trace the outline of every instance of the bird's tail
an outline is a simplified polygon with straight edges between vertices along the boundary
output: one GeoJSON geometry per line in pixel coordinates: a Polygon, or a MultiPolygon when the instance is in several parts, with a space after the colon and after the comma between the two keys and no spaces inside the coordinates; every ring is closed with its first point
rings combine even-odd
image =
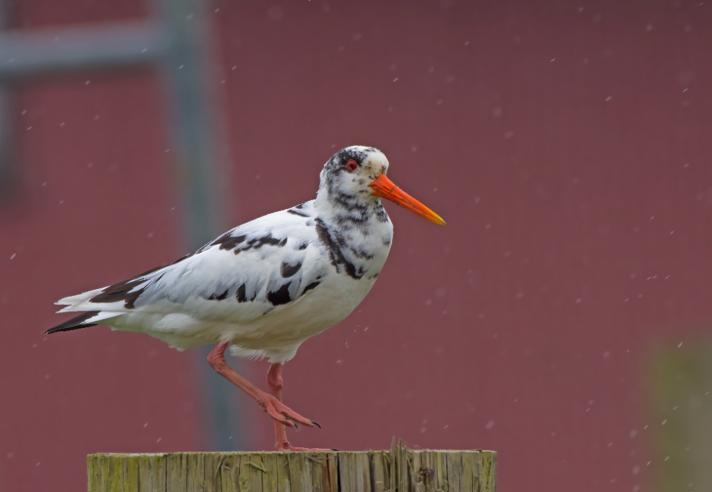
{"type": "Polygon", "coordinates": [[[107,319],[117,317],[121,313],[94,311],[89,311],[70,319],[67,321],[49,329],[44,334],[50,334],[58,332],[69,331],[94,326],[99,322],[107,319]]]}

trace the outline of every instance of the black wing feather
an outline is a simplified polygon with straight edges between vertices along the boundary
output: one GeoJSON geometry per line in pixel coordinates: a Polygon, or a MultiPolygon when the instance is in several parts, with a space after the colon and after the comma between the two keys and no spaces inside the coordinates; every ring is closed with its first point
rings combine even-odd
{"type": "Polygon", "coordinates": [[[69,331],[88,327],[97,325],[96,323],[84,324],[85,321],[93,317],[99,313],[99,311],[90,311],[70,319],[63,323],[49,329],[44,334],[50,334],[58,332],[69,331]]]}

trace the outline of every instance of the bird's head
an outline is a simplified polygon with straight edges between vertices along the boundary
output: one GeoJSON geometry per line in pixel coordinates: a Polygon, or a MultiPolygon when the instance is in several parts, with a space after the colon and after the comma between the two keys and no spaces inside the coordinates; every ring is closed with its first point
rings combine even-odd
{"type": "Polygon", "coordinates": [[[358,208],[364,203],[378,202],[382,198],[388,199],[437,224],[444,225],[445,221],[436,213],[419,201],[403,191],[387,177],[389,163],[385,154],[376,148],[364,146],[349,146],[335,153],[325,164],[320,176],[320,194],[324,193],[328,196],[328,200],[336,205],[347,209],[358,208]]]}

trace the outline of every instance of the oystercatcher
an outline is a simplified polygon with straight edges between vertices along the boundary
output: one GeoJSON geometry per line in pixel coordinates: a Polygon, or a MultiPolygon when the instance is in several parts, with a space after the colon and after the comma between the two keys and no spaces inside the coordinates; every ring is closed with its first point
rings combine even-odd
{"type": "Polygon", "coordinates": [[[171,264],[148,271],[122,282],[61,299],[56,304],[64,306],[59,312],[78,312],[82,314],[48,330],[47,334],[79,329],[101,324],[117,330],[141,332],[157,338],[179,349],[215,344],[207,359],[215,371],[252,397],[274,420],[277,450],[302,450],[288,443],[285,426],[319,426],[316,422],[289,408],[282,400],[282,365],[293,358],[304,341],[343,320],[358,306],[373,286],[388,256],[393,237],[393,226],[380,198],[389,199],[437,224],[446,224],[440,216],[396,186],[387,176],[389,162],[382,152],[372,147],[351,146],[338,151],[324,165],[316,198],[288,209],[269,214],[233,228],[189,255],[171,264]],[[265,358],[271,363],[267,378],[269,393],[259,389],[228,366],[223,355],[228,348],[235,355],[251,358],[265,358]]]}

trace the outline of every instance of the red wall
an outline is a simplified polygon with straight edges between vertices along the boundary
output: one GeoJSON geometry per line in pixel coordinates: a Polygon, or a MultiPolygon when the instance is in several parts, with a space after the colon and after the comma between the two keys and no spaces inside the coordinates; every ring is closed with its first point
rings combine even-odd
{"type": "MultiPolygon", "coordinates": [[[[391,177],[443,215],[449,226],[440,229],[391,206],[397,233],[391,258],[373,293],[347,322],[307,343],[286,370],[288,404],[324,425],[323,431],[301,430],[293,437],[298,444],[346,449],[388,446],[394,434],[417,446],[490,448],[499,451],[499,490],[521,490],[545,485],[551,491],[645,490],[664,469],[648,446],[654,427],[645,410],[645,367],[656,344],[693,344],[712,315],[707,290],[711,268],[712,130],[710,6],[695,1],[577,2],[320,2],[216,2],[211,16],[218,26],[221,72],[214,85],[227,102],[228,130],[235,160],[227,216],[235,223],[312,197],[321,163],[338,147],[356,142],[381,147],[391,157],[391,177]]],[[[161,84],[147,72],[121,76],[87,74],[22,89],[17,100],[23,174],[16,198],[0,207],[0,305],[3,313],[0,367],[0,488],[10,490],[78,490],[83,486],[84,454],[95,450],[142,451],[206,448],[206,429],[196,359],[143,336],[96,329],[43,339],[40,332],[56,321],[51,303],[58,297],[128,276],[182,253],[162,115],[161,84]]],[[[21,8],[22,26],[141,16],[141,7],[75,0],[56,3],[34,0],[21,8]]],[[[263,448],[271,445],[270,423],[258,414],[245,424],[263,448]]],[[[264,364],[249,363],[253,378],[261,382],[264,364]]]]}

